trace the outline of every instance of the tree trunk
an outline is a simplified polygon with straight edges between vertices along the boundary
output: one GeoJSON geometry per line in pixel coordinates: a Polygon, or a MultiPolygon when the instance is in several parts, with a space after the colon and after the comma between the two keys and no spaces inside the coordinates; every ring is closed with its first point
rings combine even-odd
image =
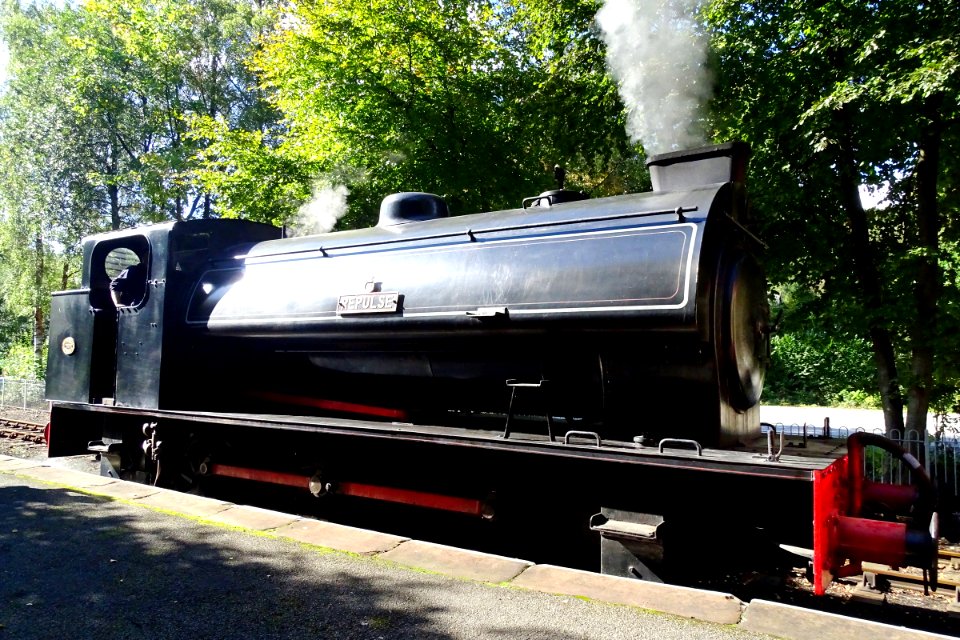
{"type": "Polygon", "coordinates": [[[108,187],[108,193],[110,202],[111,222],[111,226],[112,230],[117,230],[121,228],[119,188],[116,184],[110,184],[108,187]]]}
{"type": "MultiPolygon", "coordinates": [[[[900,389],[894,348],[882,302],[882,288],[874,251],[869,239],[869,226],[859,193],[860,181],[849,135],[843,135],[837,166],[841,205],[846,215],[850,232],[850,250],[856,279],[861,291],[868,318],[868,332],[877,369],[877,380],[883,408],[887,437],[902,436],[904,427],[902,395],[900,389]]],[[[839,120],[842,125],[845,120],[841,113],[839,120]]]]}
{"type": "Polygon", "coordinates": [[[914,293],[917,315],[916,321],[911,331],[912,351],[912,377],[908,395],[908,412],[906,428],[922,435],[925,429],[933,378],[934,346],[938,321],[937,312],[941,289],[941,273],[939,265],[939,235],[941,227],[937,198],[937,186],[942,138],[942,123],[939,111],[941,96],[933,96],[924,104],[922,128],[920,135],[916,170],[917,224],[917,241],[920,252],[916,287],[914,293]]]}
{"type": "MultiPolygon", "coordinates": [[[[214,121],[218,114],[217,96],[219,87],[218,86],[219,59],[217,51],[211,51],[211,70],[209,82],[209,95],[208,116],[214,121]]],[[[203,212],[202,216],[204,220],[210,219],[213,213],[212,204],[212,199],[210,193],[205,193],[203,197],[203,212]]]]}
{"type": "MultiPolygon", "coordinates": [[[[36,254],[35,259],[34,288],[34,312],[33,345],[34,355],[36,359],[35,365],[39,364],[39,361],[46,338],[45,321],[45,298],[43,285],[44,279],[44,245],[42,235],[38,232],[34,239],[34,246],[36,254]]],[[[36,365],[34,371],[39,370],[36,365]]]]}

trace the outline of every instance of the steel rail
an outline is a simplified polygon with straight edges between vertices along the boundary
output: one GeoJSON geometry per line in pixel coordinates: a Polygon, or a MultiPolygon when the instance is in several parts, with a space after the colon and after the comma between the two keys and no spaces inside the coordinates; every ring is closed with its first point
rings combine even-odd
{"type": "Polygon", "coordinates": [[[6,418],[0,418],[0,438],[21,439],[29,442],[38,443],[43,443],[45,439],[44,434],[45,426],[36,423],[6,418]]]}

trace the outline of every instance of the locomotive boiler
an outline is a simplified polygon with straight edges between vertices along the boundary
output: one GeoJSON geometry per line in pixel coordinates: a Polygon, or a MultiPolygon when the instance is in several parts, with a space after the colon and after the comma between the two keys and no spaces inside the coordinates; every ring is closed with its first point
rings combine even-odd
{"type": "Polygon", "coordinates": [[[742,526],[771,530],[788,542],[809,542],[813,474],[833,462],[736,452],[760,436],[758,405],[770,346],[766,284],[755,255],[762,245],[745,227],[748,211],[744,186],[748,148],[740,142],[654,156],[649,160],[653,192],[594,199],[561,188],[529,198],[515,210],[451,217],[441,197],[409,192],[385,198],[376,227],[291,239],[268,225],[232,220],[178,222],[96,235],[85,240],[82,288],[53,296],[47,388],[52,407],[48,446],[51,456],[96,450],[108,475],[176,485],[224,476],[300,486],[318,495],[339,493],[490,516],[494,491],[501,510],[515,503],[562,511],[575,501],[599,512],[592,526],[605,543],[604,570],[622,573],[663,559],[663,522],[676,541],[690,535],[705,521],[734,518],[742,526]],[[807,506],[771,517],[751,510],[750,504],[784,499],[807,506]],[[566,482],[562,499],[547,487],[566,482]],[[748,494],[757,500],[732,502],[730,496],[748,494]]]}

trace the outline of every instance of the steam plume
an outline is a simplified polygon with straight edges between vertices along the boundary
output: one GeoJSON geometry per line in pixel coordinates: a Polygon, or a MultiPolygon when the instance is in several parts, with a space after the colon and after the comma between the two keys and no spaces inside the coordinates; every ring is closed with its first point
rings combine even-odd
{"type": "Polygon", "coordinates": [[[619,85],[620,94],[627,110],[627,132],[633,142],[640,142],[648,153],[658,153],[705,144],[702,109],[710,95],[710,77],[706,68],[707,38],[698,30],[696,20],[699,0],[606,0],[596,16],[607,46],[607,62],[610,72],[619,85]]]}
{"type": "Polygon", "coordinates": [[[347,212],[347,204],[346,200],[349,193],[347,187],[341,184],[332,184],[322,181],[315,183],[311,200],[301,206],[293,220],[288,223],[289,234],[293,236],[303,236],[331,232],[339,219],[347,212]]]}

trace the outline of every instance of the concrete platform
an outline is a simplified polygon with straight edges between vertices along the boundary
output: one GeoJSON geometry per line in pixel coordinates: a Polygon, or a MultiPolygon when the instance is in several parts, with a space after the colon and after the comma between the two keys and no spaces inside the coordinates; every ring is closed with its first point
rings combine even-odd
{"type": "Polygon", "coordinates": [[[382,554],[381,558],[403,565],[470,580],[493,583],[507,582],[515,578],[533,565],[529,562],[426,542],[410,540],[399,545],[395,548],[382,554]]]}
{"type": "Polygon", "coordinates": [[[329,522],[303,519],[275,530],[274,534],[306,544],[344,552],[365,555],[382,554],[409,540],[408,538],[361,529],[329,522]]]}
{"type": "Polygon", "coordinates": [[[249,506],[231,506],[230,508],[220,511],[207,518],[210,522],[246,529],[262,531],[267,531],[288,526],[301,520],[300,517],[260,508],[249,506]]]}
{"type": "Polygon", "coordinates": [[[585,597],[612,603],[627,605],[720,624],[736,624],[740,622],[744,605],[740,600],[729,594],[687,588],[682,586],[659,584],[547,565],[537,565],[517,577],[514,583],[518,586],[544,592],[585,597]]]}
{"type": "Polygon", "coordinates": [[[816,612],[773,602],[753,600],[745,610],[741,624],[743,628],[793,640],[848,640],[852,638],[881,638],[885,640],[922,640],[928,638],[947,638],[952,636],[937,635],[875,622],[865,621],[828,613],[816,612]]]}
{"type": "Polygon", "coordinates": [[[629,580],[460,549],[154,488],[0,456],[0,520],[0,553],[13,550],[11,558],[27,564],[18,569],[5,557],[0,569],[0,623],[1,637],[77,637],[93,632],[130,637],[179,637],[186,632],[218,637],[470,638],[530,637],[559,638],[781,638],[803,640],[882,636],[890,640],[916,640],[948,637],[761,601],[746,605],[730,594],[629,580]],[[129,628],[111,620],[94,625],[37,627],[21,624],[17,616],[41,612],[28,607],[45,596],[37,583],[49,578],[62,606],[74,581],[79,616],[106,606],[104,616],[132,617],[125,610],[143,608],[146,621],[129,628]],[[379,585],[375,599],[391,601],[388,618],[405,620],[404,624],[387,623],[382,615],[359,614],[351,597],[357,591],[371,595],[371,584],[379,585]],[[43,553],[40,543],[67,555],[52,576],[37,569],[24,554],[43,553]],[[244,622],[212,629],[191,616],[244,616],[244,622]],[[157,576],[183,583],[166,591],[150,591],[149,584],[157,576]],[[152,617],[165,610],[183,618],[181,626],[169,627],[152,617]],[[253,614],[277,617],[276,628],[250,620],[253,614]],[[40,531],[39,521],[54,528],[61,517],[65,533],[40,531]],[[48,517],[38,521],[34,514],[43,511],[44,498],[53,505],[48,517]],[[344,593],[351,604],[342,610],[330,604],[344,593]],[[106,581],[108,596],[87,585],[106,581]],[[260,600],[277,597],[283,603],[272,609],[260,600]],[[70,578],[73,563],[86,577],[70,578]],[[32,528],[29,539],[22,538],[23,530],[32,528]],[[433,625],[445,620],[442,632],[433,625]]]}

